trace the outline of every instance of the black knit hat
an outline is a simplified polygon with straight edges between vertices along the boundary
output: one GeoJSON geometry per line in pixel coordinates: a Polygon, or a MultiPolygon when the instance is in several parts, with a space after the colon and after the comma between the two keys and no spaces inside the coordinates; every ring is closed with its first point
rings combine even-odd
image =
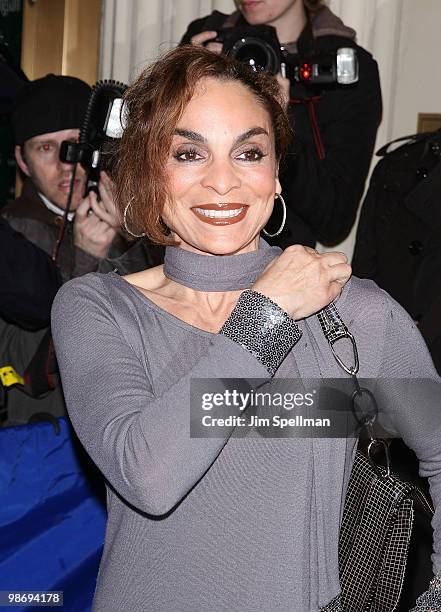
{"type": "Polygon", "coordinates": [[[15,144],[22,145],[26,140],[42,134],[81,127],[92,88],[81,80],[73,77],[49,75],[31,82],[21,89],[14,103],[14,107],[11,118],[15,136],[15,144]]]}

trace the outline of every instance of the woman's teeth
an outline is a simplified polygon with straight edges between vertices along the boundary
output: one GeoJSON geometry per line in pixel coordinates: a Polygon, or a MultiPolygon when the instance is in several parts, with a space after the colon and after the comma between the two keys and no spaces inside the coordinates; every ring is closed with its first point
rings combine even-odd
{"type": "Polygon", "coordinates": [[[238,216],[243,210],[243,206],[242,208],[227,210],[213,210],[198,208],[194,209],[197,213],[207,217],[214,218],[230,218],[238,216]]]}

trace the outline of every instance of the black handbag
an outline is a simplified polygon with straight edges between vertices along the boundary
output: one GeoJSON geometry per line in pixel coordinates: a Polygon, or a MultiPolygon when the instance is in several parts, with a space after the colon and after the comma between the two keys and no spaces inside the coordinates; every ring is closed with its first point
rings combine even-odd
{"type": "MultiPolygon", "coordinates": [[[[390,471],[389,458],[386,468],[375,463],[370,452],[368,457],[358,450],[354,462],[348,487],[340,532],[339,551],[339,564],[343,611],[348,612],[387,612],[399,609],[408,611],[415,603],[416,596],[412,602],[404,603],[401,597],[405,579],[412,534],[415,524],[415,514],[419,513],[419,518],[430,522],[434,511],[424,495],[414,483],[404,481],[390,471]]],[[[426,589],[431,576],[428,576],[422,591],[426,589]]],[[[373,439],[369,444],[379,444],[380,440],[373,439]]]]}
{"type": "MultiPolygon", "coordinates": [[[[356,453],[348,486],[340,531],[339,548],[339,566],[342,608],[344,612],[379,612],[408,611],[415,603],[416,597],[426,590],[432,575],[430,560],[422,564],[409,563],[409,550],[418,550],[418,535],[423,535],[432,542],[431,520],[433,515],[433,508],[425,495],[415,483],[404,480],[392,472],[388,441],[373,436],[373,426],[378,410],[372,393],[360,386],[356,377],[359,364],[355,340],[342,321],[333,303],[318,314],[319,321],[337,362],[354,380],[353,402],[365,393],[372,403],[373,411],[364,415],[362,424],[368,435],[367,444],[360,440],[356,453]],[[335,341],[345,337],[352,342],[354,356],[354,366],[347,367],[334,350],[335,341]],[[420,579],[421,590],[416,592],[411,588],[403,588],[410,568],[412,572],[421,567],[425,573],[420,579]],[[385,458],[385,466],[378,462],[378,450],[382,450],[385,458]]],[[[358,414],[355,419],[360,422],[358,414]]]]}

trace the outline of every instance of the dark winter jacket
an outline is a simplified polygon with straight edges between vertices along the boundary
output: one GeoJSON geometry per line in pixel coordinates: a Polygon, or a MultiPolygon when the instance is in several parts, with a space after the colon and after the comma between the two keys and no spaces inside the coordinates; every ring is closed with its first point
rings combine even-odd
{"type": "Polygon", "coordinates": [[[45,252],[33,244],[22,235],[12,229],[5,220],[0,219],[0,260],[2,264],[0,268],[0,316],[7,320],[27,329],[37,329],[49,325],[51,305],[57,291],[61,284],[61,280],[57,266],[45,252]]]}
{"type": "Polygon", "coordinates": [[[402,305],[419,324],[421,331],[427,342],[438,371],[441,373],[441,131],[398,139],[406,142],[398,148],[390,150],[396,141],[384,146],[378,153],[382,158],[375,167],[361,211],[352,265],[354,274],[360,277],[372,279],[402,305]]]}
{"type": "MultiPolygon", "coordinates": [[[[108,256],[104,259],[99,259],[76,246],[73,241],[73,223],[68,222],[66,233],[59,252],[58,263],[62,276],[63,282],[93,271],[107,272],[116,268],[121,275],[136,272],[162,263],[163,255],[163,249],[143,241],[137,241],[131,244],[118,237],[114,241],[109,250],[108,256]]],[[[11,226],[51,256],[58,236],[62,218],[48,209],[39,196],[31,180],[27,179],[24,183],[22,192],[19,198],[1,210],[1,215],[6,218],[11,226]]]]}

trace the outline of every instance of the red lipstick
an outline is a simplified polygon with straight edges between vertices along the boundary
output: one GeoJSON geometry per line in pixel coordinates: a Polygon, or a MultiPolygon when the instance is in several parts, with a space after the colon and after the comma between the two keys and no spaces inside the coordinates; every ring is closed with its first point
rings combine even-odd
{"type": "Polygon", "coordinates": [[[247,205],[239,203],[221,203],[217,204],[211,203],[196,206],[191,209],[198,219],[208,224],[220,226],[231,225],[240,222],[245,216],[249,207],[247,205]]]}

